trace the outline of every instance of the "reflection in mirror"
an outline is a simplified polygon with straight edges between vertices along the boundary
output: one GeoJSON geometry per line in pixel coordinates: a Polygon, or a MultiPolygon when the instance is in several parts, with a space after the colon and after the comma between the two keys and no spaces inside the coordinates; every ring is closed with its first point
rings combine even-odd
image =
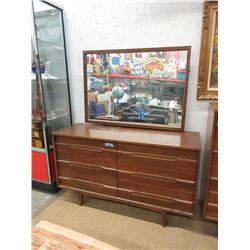
{"type": "Polygon", "coordinates": [[[131,52],[107,51],[93,52],[89,51],[84,54],[85,69],[87,73],[87,81],[85,84],[88,94],[87,95],[87,120],[92,121],[100,120],[105,122],[109,121],[136,124],[153,125],[176,128],[182,128],[183,109],[185,104],[185,91],[187,83],[187,68],[188,50],[165,50],[145,51],[145,49],[141,51],[137,50],[135,51],[131,50],[131,52]]]}

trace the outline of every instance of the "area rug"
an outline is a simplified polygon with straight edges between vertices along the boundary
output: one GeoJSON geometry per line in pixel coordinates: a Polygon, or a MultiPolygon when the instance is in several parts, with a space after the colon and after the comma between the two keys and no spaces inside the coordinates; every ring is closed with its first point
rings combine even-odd
{"type": "Polygon", "coordinates": [[[97,240],[111,245],[120,249],[141,249],[145,250],[168,249],[179,249],[183,250],[190,249],[201,250],[210,249],[217,249],[218,240],[216,236],[207,235],[213,231],[216,224],[207,222],[202,220],[195,220],[181,216],[168,215],[168,227],[161,227],[161,216],[157,213],[147,210],[122,204],[95,199],[91,198],[87,199],[83,206],[78,206],[78,195],[71,191],[66,191],[32,220],[33,226],[37,225],[40,221],[45,220],[55,224],[89,236],[97,240]]]}
{"type": "Polygon", "coordinates": [[[50,249],[57,250],[97,250],[117,250],[119,249],[112,246],[97,240],[93,238],[88,236],[60,226],[54,224],[46,221],[42,221],[36,225],[32,230],[32,250],[46,250],[50,249]]]}

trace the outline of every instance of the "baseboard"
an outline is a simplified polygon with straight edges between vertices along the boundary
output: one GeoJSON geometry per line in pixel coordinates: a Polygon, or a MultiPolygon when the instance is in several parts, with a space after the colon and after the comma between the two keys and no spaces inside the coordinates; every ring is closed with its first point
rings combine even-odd
{"type": "Polygon", "coordinates": [[[33,188],[43,191],[50,193],[56,193],[61,190],[61,189],[57,187],[56,182],[51,183],[53,184],[48,184],[37,181],[32,180],[32,188],[33,188]]]}

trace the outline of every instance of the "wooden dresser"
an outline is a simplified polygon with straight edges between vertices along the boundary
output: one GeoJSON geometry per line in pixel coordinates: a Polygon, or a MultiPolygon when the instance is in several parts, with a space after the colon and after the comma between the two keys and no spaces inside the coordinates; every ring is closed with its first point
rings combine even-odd
{"type": "Polygon", "coordinates": [[[84,195],[120,202],[141,207],[162,213],[162,226],[166,225],[167,212],[193,217],[195,208],[200,151],[200,140],[199,133],[195,132],[171,132],[155,130],[116,127],[87,124],[77,124],[53,133],[57,174],[57,182],[59,187],[75,190],[79,193],[80,201],[82,205],[84,201],[84,195]]]}
{"type": "Polygon", "coordinates": [[[207,136],[206,151],[209,155],[208,168],[207,176],[206,191],[204,207],[204,218],[214,221],[218,221],[218,107],[216,103],[212,103],[214,104],[210,104],[208,121],[207,130],[207,136]]]}

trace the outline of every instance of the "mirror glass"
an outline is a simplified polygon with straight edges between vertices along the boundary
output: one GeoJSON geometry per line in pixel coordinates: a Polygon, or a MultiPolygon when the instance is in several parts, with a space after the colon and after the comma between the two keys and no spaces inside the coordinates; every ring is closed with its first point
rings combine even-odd
{"type": "Polygon", "coordinates": [[[152,50],[148,49],[119,51],[92,51],[84,52],[84,58],[85,78],[85,87],[87,103],[86,116],[86,121],[94,121],[111,122],[129,125],[144,126],[159,126],[167,128],[182,128],[183,115],[186,101],[185,94],[187,86],[189,49],[180,49],[170,50],[166,49],[156,49],[152,50]]]}

